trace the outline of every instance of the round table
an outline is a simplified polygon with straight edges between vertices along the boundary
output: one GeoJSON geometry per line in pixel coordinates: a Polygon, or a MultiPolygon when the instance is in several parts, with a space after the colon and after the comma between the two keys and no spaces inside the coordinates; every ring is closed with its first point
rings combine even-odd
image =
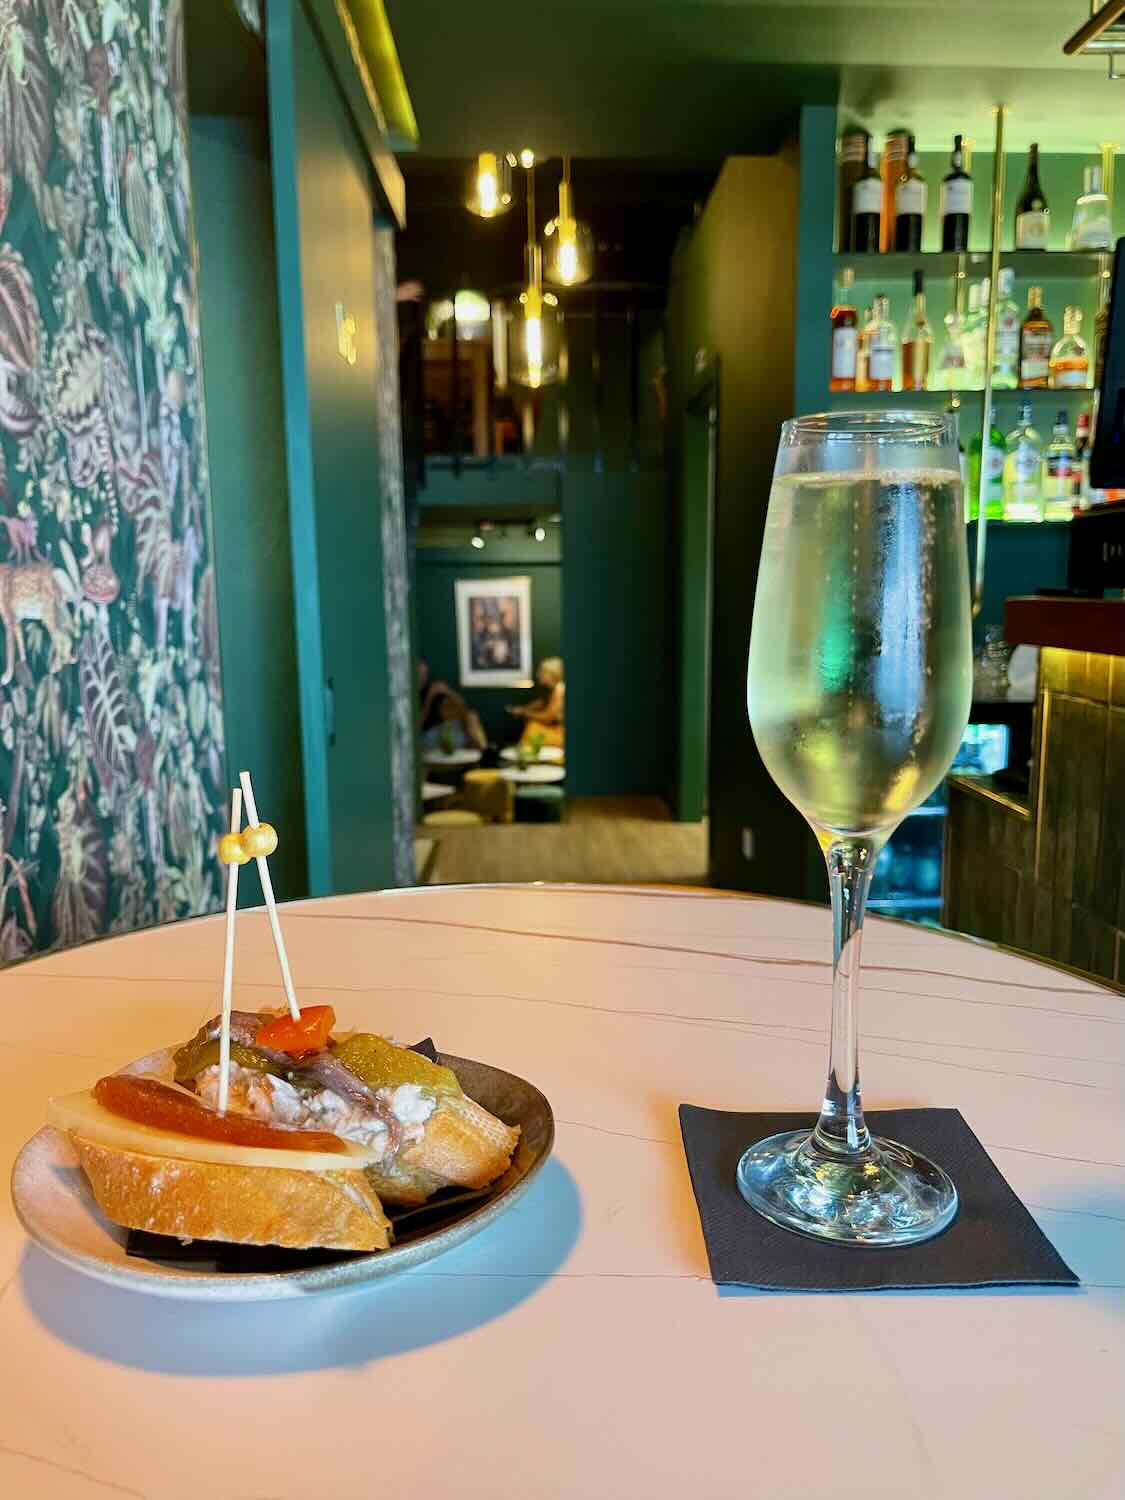
{"type": "MultiPolygon", "coordinates": [[[[358,895],[295,904],[282,915],[299,993],[335,1004],[341,1023],[436,1039],[442,1048],[509,1068],[543,1087],[558,1117],[557,1153],[523,1200],[479,1238],[415,1272],[355,1295],[233,1307],[167,1302],[89,1282],[29,1246],[5,1198],[0,1217],[0,1494],[38,1500],[105,1500],[111,1494],[177,1500],[348,1500],[371,1493],[547,1500],[593,1497],[806,1500],[819,1489],[874,1500],[973,1500],[1014,1495],[1109,1500],[1122,1492],[1120,1368],[1125,1170],[1121,1112],[1125,1000],[1097,984],[981,944],[873,917],[868,924],[862,1022],[866,1104],[956,1104],[1085,1287],[1078,1291],[806,1295],[720,1294],[711,1282],[676,1120],[680,1101],[730,1108],[811,1108],[823,1084],[829,997],[829,914],[817,907],[673,890],[564,887],[473,887],[358,895]]],[[[42,1121],[46,1096],[81,1087],[126,1060],[188,1035],[216,1008],[223,930],[218,916],[88,945],[0,973],[6,1043],[0,1063],[0,1147],[6,1166],[42,1121]]],[[[235,1003],[276,1003],[281,993],[265,915],[246,911],[239,919],[235,1003]]]]}
{"type": "Polygon", "coordinates": [[[427,803],[452,796],[456,791],[455,787],[434,782],[424,781],[421,790],[422,802],[427,803]]]}
{"type": "Polygon", "coordinates": [[[437,769],[458,769],[462,770],[480,763],[483,752],[478,748],[465,747],[456,749],[448,753],[438,750],[429,750],[424,752],[423,761],[426,766],[437,769]]]}
{"type": "Polygon", "coordinates": [[[525,768],[507,766],[499,770],[499,777],[518,786],[551,785],[563,782],[566,774],[564,767],[557,765],[531,764],[525,768]]]}
{"type": "MultiPolygon", "coordinates": [[[[562,764],[565,759],[565,751],[562,747],[542,746],[538,752],[538,760],[543,763],[562,764]]],[[[521,754],[516,746],[507,746],[500,750],[500,759],[510,763],[518,763],[521,754]]]]}

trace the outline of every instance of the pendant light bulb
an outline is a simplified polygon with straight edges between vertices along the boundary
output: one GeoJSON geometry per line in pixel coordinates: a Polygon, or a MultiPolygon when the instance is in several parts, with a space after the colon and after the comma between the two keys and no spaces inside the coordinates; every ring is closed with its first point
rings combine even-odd
{"type": "Polygon", "coordinates": [[[507,157],[500,153],[485,151],[479,153],[470,166],[465,197],[465,206],[477,216],[487,219],[497,217],[507,211],[512,203],[511,180],[511,168],[507,157]]]}
{"type": "Polygon", "coordinates": [[[524,337],[527,383],[533,390],[539,388],[543,382],[544,352],[543,327],[543,297],[538,287],[528,286],[522,298],[524,317],[524,337]]]}
{"type": "Polygon", "coordinates": [[[578,222],[574,215],[570,178],[569,158],[564,158],[563,177],[559,186],[559,215],[546,226],[547,252],[544,273],[551,282],[564,286],[577,285],[589,279],[593,266],[593,235],[588,226],[578,222]]]}
{"type": "Polygon", "coordinates": [[[519,298],[519,315],[512,323],[515,334],[508,378],[535,391],[559,378],[559,350],[557,297],[543,291],[542,252],[536,238],[534,167],[527,169],[527,241],[525,246],[526,284],[519,298]]]}

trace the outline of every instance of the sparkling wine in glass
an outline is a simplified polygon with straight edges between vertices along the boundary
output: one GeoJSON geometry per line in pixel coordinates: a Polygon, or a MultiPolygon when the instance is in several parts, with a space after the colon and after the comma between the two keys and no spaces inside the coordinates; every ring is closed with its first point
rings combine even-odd
{"type": "Polygon", "coordinates": [[[748,711],[756,745],[774,781],[812,826],[828,866],[835,929],[830,1071],[816,1128],[773,1136],[749,1147],[738,1165],[738,1186],[750,1205],[779,1225],[842,1244],[878,1246],[912,1244],[941,1232],[957,1215],[957,1192],[946,1172],[905,1145],[872,1136],[865,1125],[859,1084],[856,997],[863,915],[876,857],[899,823],[935,789],[951,764],[967,722],[972,690],[971,623],[957,440],[953,417],[910,412],[841,412],[790,420],[783,427],[767,519],[756,592],[748,672],[748,711]]]}

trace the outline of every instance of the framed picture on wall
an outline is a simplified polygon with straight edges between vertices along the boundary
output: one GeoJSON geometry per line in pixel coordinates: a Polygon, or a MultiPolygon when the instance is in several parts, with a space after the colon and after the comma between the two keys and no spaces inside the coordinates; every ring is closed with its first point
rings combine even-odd
{"type": "Polygon", "coordinates": [[[531,580],[527,576],[496,579],[456,580],[455,595],[460,681],[463,687],[524,687],[532,685],[531,580]]]}

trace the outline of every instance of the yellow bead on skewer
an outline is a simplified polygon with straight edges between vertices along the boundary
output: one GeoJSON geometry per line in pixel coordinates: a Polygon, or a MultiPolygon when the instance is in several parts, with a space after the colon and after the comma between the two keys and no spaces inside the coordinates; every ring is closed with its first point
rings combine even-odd
{"type": "Polygon", "coordinates": [[[278,835],[273,826],[264,821],[255,826],[249,826],[242,831],[241,838],[242,849],[248,858],[268,857],[274,853],[278,845],[278,835]]]}
{"type": "Polygon", "coordinates": [[[252,856],[245,849],[242,836],[234,832],[228,832],[219,839],[218,852],[220,860],[227,865],[242,865],[247,863],[252,856]]]}

